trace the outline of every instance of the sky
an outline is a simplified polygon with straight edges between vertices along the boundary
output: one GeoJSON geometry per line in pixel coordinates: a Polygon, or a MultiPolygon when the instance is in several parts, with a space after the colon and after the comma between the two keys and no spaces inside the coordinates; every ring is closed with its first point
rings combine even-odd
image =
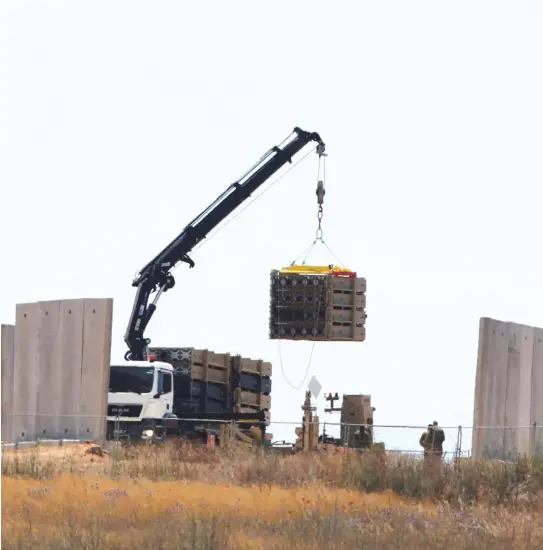
{"type": "MultiPolygon", "coordinates": [[[[276,1],[273,5],[237,0],[226,3],[3,1],[0,8],[0,238],[2,252],[0,322],[14,323],[16,302],[106,296],[114,298],[113,358],[120,359],[126,350],[123,338],[135,294],[132,277],[235,180],[297,127],[320,133],[327,146],[323,238],[344,265],[367,279],[367,329],[364,343],[316,343],[310,363],[311,343],[268,340],[269,271],[289,265],[314,239],[317,222],[317,155],[310,155],[194,253],[195,268],[177,267],[175,288],[163,296],[146,333],[154,345],[204,348],[272,361],[272,421],[299,423],[306,384],[314,374],[326,392],[371,394],[376,425],[425,425],[435,419],[445,426],[472,425],[479,317],[485,317],[543,327],[540,256],[543,161],[543,3],[535,1],[369,2],[276,1]]],[[[381,429],[377,435],[395,445],[416,448],[420,430],[381,429]]],[[[333,260],[326,248],[318,246],[308,263],[327,264],[333,260]]],[[[274,425],[274,439],[294,439],[294,426],[274,425]]],[[[322,421],[339,422],[338,416],[323,415],[323,394],[317,402],[322,421]]]]}

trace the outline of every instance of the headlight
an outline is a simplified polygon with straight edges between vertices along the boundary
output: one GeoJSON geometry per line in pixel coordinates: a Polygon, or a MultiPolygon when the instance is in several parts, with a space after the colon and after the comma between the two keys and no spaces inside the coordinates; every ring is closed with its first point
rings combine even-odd
{"type": "Polygon", "coordinates": [[[148,429],[142,431],[142,438],[146,439],[151,438],[152,438],[154,434],[153,430],[148,429]]]}

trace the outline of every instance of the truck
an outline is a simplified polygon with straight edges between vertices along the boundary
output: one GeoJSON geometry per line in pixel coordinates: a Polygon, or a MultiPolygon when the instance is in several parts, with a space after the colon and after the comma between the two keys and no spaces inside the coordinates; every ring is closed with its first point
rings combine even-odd
{"type": "MultiPolygon", "coordinates": [[[[125,436],[132,438],[151,440],[172,436],[196,435],[203,437],[212,430],[208,425],[218,421],[244,422],[248,425],[254,424],[259,426],[263,437],[266,427],[265,414],[263,410],[247,413],[229,411],[196,413],[182,412],[176,410],[174,369],[171,364],[157,360],[149,351],[150,339],[145,337],[145,331],[155,311],[161,295],[174,287],[175,281],[172,270],[181,263],[187,263],[191,269],[196,265],[188,254],[269,179],[288,163],[308,144],[314,142],[319,159],[325,155],[325,144],[318,133],[305,131],[296,126],[290,135],[277,146],[272,147],[252,167],[233,183],[193,220],[160,252],[137,273],[131,285],[137,289],[124,340],[128,348],[123,361],[111,364],[107,417],[107,430],[109,438],[125,436]]],[[[318,204],[321,212],[324,193],[322,181],[317,183],[318,204]]]]}
{"type": "Polygon", "coordinates": [[[107,439],[160,441],[173,437],[184,437],[193,441],[205,442],[209,434],[219,438],[221,422],[229,421],[249,427],[258,426],[264,439],[266,427],[266,414],[264,409],[248,413],[240,413],[230,410],[219,410],[191,411],[181,407],[177,394],[183,392],[186,380],[177,375],[172,364],[165,361],[158,361],[152,353],[146,361],[119,362],[111,365],[108,398],[107,423],[107,439]]]}

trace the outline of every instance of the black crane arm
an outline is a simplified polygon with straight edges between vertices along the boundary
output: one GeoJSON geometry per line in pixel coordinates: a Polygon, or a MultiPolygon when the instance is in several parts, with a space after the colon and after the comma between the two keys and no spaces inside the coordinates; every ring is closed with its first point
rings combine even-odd
{"type": "Polygon", "coordinates": [[[316,142],[319,155],[324,153],[325,145],[319,134],[295,128],[292,135],[279,146],[273,147],[247,172],[236,182],[232,184],[209,206],[184,228],[180,234],[153,259],[138,272],[132,284],[137,290],[132,312],[124,339],[129,349],[125,355],[126,360],[145,360],[150,339],[144,338],[144,332],[156,308],[156,304],[162,293],[172,288],[175,283],[171,270],[180,262],[187,262],[192,269],[195,264],[187,254],[255,191],[285,164],[292,162],[292,157],[311,141],[316,142]],[[154,298],[150,304],[150,297],[154,292],[154,298]]]}

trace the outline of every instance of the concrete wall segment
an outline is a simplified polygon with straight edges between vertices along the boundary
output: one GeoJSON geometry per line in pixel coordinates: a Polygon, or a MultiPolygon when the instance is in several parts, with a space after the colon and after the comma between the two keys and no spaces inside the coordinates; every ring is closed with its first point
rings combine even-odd
{"type": "MultiPolygon", "coordinates": [[[[510,342],[509,349],[510,359],[513,355],[518,358],[518,370],[517,405],[517,412],[515,422],[516,426],[529,426],[533,423],[532,414],[532,391],[534,359],[534,336],[537,329],[527,326],[510,324],[510,342]]],[[[516,439],[517,449],[530,454],[531,440],[531,430],[525,429],[518,430],[516,439]]]]}
{"type": "Polygon", "coordinates": [[[474,404],[474,426],[486,426],[487,428],[474,429],[472,444],[472,455],[477,458],[514,458],[518,453],[529,454],[542,446],[540,430],[532,427],[542,423],[543,408],[541,404],[543,400],[543,329],[510,322],[504,322],[488,318],[481,318],[480,323],[477,367],[474,404]]]}
{"type": "Polygon", "coordinates": [[[111,350],[111,339],[113,304],[113,299],[86,299],[84,305],[83,334],[83,349],[81,367],[81,388],[80,401],[81,425],[80,423],[81,437],[99,440],[105,439],[106,431],[106,420],[98,417],[107,413],[107,397],[109,382],[109,370],[111,350]]]}
{"type": "Polygon", "coordinates": [[[533,354],[533,363],[531,393],[531,418],[532,422],[536,427],[533,432],[531,451],[543,455],[543,329],[537,328],[534,332],[533,345],[534,343],[533,354]]]}
{"type": "Polygon", "coordinates": [[[14,341],[13,410],[13,430],[9,436],[10,442],[29,441],[39,439],[82,438],[100,440],[105,439],[110,356],[113,299],[79,299],[16,305],[16,326],[14,341]]]}
{"type": "Polygon", "coordinates": [[[40,304],[36,303],[16,304],[15,356],[13,400],[14,404],[13,437],[15,441],[24,440],[36,440],[37,434],[36,418],[38,398],[38,386],[39,380],[38,363],[40,324],[40,304]]]}
{"type": "Polygon", "coordinates": [[[63,438],[78,439],[80,435],[80,422],[81,376],[81,368],[83,349],[83,334],[84,300],[61,300],[60,305],[59,337],[60,341],[59,363],[62,374],[60,408],[60,430],[63,438]]]}
{"type": "Polygon", "coordinates": [[[13,435],[13,400],[14,378],[15,332],[15,325],[1,325],[0,330],[0,353],[1,375],[1,401],[2,423],[1,427],[2,431],[1,441],[11,442],[13,435]]]}
{"type": "Polygon", "coordinates": [[[36,430],[39,438],[52,439],[60,438],[60,428],[59,419],[61,398],[62,376],[59,359],[61,345],[59,333],[60,321],[60,302],[55,300],[50,302],[39,302],[39,325],[37,363],[35,369],[38,378],[37,391],[37,405],[36,430]]]}

